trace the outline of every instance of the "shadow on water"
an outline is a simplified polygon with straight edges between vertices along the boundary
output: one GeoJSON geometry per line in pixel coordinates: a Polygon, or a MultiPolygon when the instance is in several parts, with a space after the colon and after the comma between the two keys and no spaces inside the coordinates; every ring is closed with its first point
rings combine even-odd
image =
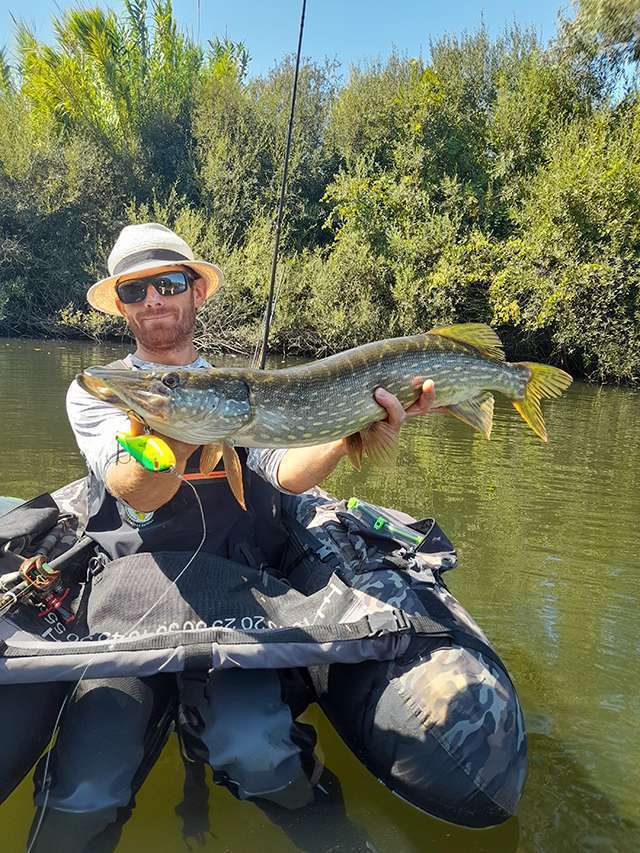
{"type": "Polygon", "coordinates": [[[577,851],[597,851],[606,850],[610,853],[624,853],[640,849],[640,834],[638,824],[621,816],[615,806],[602,789],[594,784],[587,770],[563,745],[561,741],[550,735],[535,732],[529,735],[529,778],[520,810],[521,828],[521,850],[539,853],[553,853],[567,847],[577,851]]]}

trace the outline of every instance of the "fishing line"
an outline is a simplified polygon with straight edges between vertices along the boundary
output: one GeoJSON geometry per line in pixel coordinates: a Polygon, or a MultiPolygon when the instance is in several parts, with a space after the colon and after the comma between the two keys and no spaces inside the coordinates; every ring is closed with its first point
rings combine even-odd
{"type": "MultiPolygon", "coordinates": [[[[175,474],[178,478],[192,489],[197,502],[201,517],[202,527],[202,537],[196,549],[182,569],[153,604],[134,624],[121,639],[127,639],[131,634],[150,614],[169,592],[174,587],[189,568],[202,549],[206,540],[207,532],[206,520],[202,503],[196,488],[180,474],[175,474]]],[[[48,774],[51,758],[54,748],[52,747],[47,753],[43,770],[44,786],[44,797],[36,827],[26,853],[31,853],[40,832],[45,815],[50,792],[50,783],[48,774]]],[[[66,695],[61,705],[52,729],[50,740],[52,740],[58,728],[65,708],[76,694],[90,666],[99,655],[95,653],[89,660],[82,671],[80,677],[72,691],[66,695]]],[[[117,640],[108,647],[112,650],[116,649],[117,640]]]]}
{"type": "MultiPolygon", "coordinates": [[[[201,540],[196,549],[183,568],[178,574],[175,579],[171,581],[164,591],[154,603],[137,621],[128,631],[122,639],[129,637],[132,632],[144,621],[169,592],[173,586],[176,586],[178,582],[191,565],[203,547],[207,536],[206,521],[202,503],[195,487],[180,474],[176,474],[177,477],[191,488],[196,498],[201,517],[203,532],[201,540]]],[[[115,649],[117,640],[110,647],[111,651],[115,649]]]]}
{"type": "MultiPolygon", "coordinates": [[[[40,813],[37,824],[30,842],[25,853],[31,853],[39,835],[46,812],[51,787],[50,784],[48,774],[53,747],[47,753],[43,771],[44,785],[44,797],[42,806],[40,808],[40,813]]],[[[58,727],[64,710],[68,702],[75,694],[92,660],[90,660],[87,664],[82,672],[80,679],[71,693],[66,695],[61,705],[52,729],[50,740],[52,739],[58,727]]]]}

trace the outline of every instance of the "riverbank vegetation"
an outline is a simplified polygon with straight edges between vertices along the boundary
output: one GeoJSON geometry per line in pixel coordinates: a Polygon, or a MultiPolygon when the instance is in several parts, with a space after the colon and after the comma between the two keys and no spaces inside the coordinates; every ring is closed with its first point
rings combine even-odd
{"type": "MultiPolygon", "coordinates": [[[[497,327],[511,356],[544,359],[601,381],[637,381],[640,377],[640,102],[634,74],[640,51],[640,0],[581,0],[574,20],[559,23],[557,36],[549,45],[515,26],[493,41],[485,31],[437,39],[424,60],[393,55],[345,73],[331,63],[306,62],[302,68],[271,346],[289,353],[319,355],[387,336],[411,334],[442,323],[484,321],[497,327]]],[[[177,229],[202,257],[220,263],[227,285],[200,315],[199,338],[204,347],[250,352],[258,340],[265,302],[293,67],[287,56],[264,77],[250,77],[250,55],[244,44],[214,38],[202,49],[177,29],[169,0],[127,0],[123,14],[86,9],[65,12],[55,21],[56,44],[41,44],[25,25],[17,24],[16,57],[0,53],[0,334],[119,335],[118,322],[86,310],[86,286],[106,274],[106,256],[120,228],[129,222],[157,220],[177,229]]]]}

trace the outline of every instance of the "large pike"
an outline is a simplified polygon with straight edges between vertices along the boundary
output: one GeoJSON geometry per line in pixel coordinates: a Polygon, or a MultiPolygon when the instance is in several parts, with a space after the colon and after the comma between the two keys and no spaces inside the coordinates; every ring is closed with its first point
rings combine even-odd
{"type": "Polygon", "coordinates": [[[380,431],[366,430],[367,426],[386,417],[386,412],[374,399],[375,388],[383,387],[396,396],[407,409],[421,393],[415,377],[435,381],[435,403],[489,438],[493,421],[494,390],[510,398],[517,411],[542,440],[548,441],[540,406],[540,398],[558,396],[571,384],[571,376],[559,368],[528,362],[506,363],[500,340],[491,328],[482,324],[464,324],[434,329],[428,333],[370,343],[320,360],[281,370],[260,370],[248,368],[217,368],[194,370],[138,370],[91,368],[78,375],[79,384],[92,395],[138,415],[154,431],[182,441],[204,446],[201,459],[202,470],[208,473],[223,455],[230,483],[237,497],[242,494],[237,475],[231,475],[230,470],[240,471],[233,445],[248,447],[293,447],[315,445],[347,436],[350,460],[358,468],[364,451],[375,461],[389,456],[390,449],[380,431]]]}

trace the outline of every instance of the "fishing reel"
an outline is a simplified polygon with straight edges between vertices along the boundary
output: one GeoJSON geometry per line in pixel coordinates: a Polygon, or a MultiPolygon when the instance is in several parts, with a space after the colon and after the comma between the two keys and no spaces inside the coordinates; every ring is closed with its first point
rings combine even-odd
{"type": "MultiPolygon", "coordinates": [[[[74,612],[64,603],[71,591],[62,578],[61,572],[55,565],[56,561],[47,564],[41,554],[23,559],[16,571],[6,573],[0,577],[0,615],[4,615],[19,605],[26,605],[35,609],[36,618],[40,619],[53,614],[61,623],[68,624],[76,619],[74,612]]],[[[20,558],[14,553],[15,560],[20,558]]]]}
{"type": "Polygon", "coordinates": [[[19,605],[25,605],[35,609],[36,619],[43,619],[52,615],[60,622],[66,625],[75,620],[76,616],[66,602],[72,589],[69,583],[68,567],[73,560],[85,554],[88,549],[93,548],[93,543],[88,536],[83,536],[61,555],[48,564],[40,553],[33,557],[22,558],[15,552],[5,552],[3,556],[10,559],[18,565],[16,569],[0,576],[0,616],[5,615],[19,605]]]}

